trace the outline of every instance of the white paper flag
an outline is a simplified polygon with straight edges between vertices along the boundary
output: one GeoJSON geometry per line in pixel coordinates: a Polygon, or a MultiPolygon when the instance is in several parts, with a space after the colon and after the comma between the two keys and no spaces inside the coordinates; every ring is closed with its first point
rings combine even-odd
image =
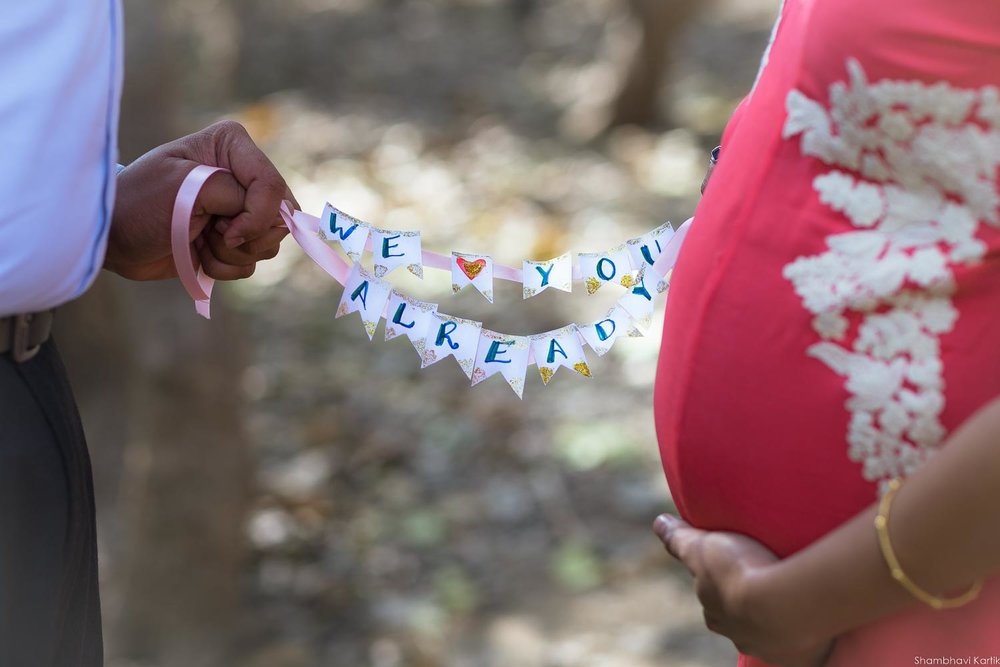
{"type": "Polygon", "coordinates": [[[408,338],[422,359],[428,329],[431,323],[431,314],[437,311],[438,305],[417,300],[410,297],[394,289],[389,299],[386,311],[386,321],[385,340],[388,341],[405,334],[408,338]]]}
{"type": "Polygon", "coordinates": [[[582,276],[587,288],[588,294],[593,294],[603,285],[609,283],[619,284],[625,287],[631,287],[633,280],[633,272],[629,252],[624,244],[618,247],[602,253],[579,253],[578,257],[582,276]]]}
{"type": "Polygon", "coordinates": [[[654,309],[653,293],[646,284],[646,276],[655,276],[655,272],[649,267],[645,267],[639,271],[636,282],[617,303],[632,317],[635,324],[642,329],[647,329],[651,326],[654,309]]]}
{"type": "Polygon", "coordinates": [[[622,336],[639,336],[643,335],[633,326],[631,316],[621,306],[615,305],[605,317],[591,324],[578,326],[587,343],[598,355],[602,356],[610,350],[618,338],[622,336]]]}
{"type": "Polygon", "coordinates": [[[406,266],[408,270],[416,276],[422,279],[423,275],[421,236],[419,231],[396,231],[372,228],[372,250],[374,265],[374,272],[376,276],[382,278],[399,266],[406,266]]]}
{"type": "Polygon", "coordinates": [[[534,296],[550,287],[571,293],[572,287],[572,256],[568,253],[553,259],[544,261],[523,261],[523,300],[534,296]]]}
{"type": "Polygon", "coordinates": [[[392,289],[389,284],[368,273],[358,262],[353,267],[346,283],[340,303],[336,313],[336,318],[355,312],[360,312],[366,333],[372,339],[392,289]]]}
{"type": "Polygon", "coordinates": [[[452,252],[452,287],[454,293],[458,293],[465,287],[471,284],[491,303],[493,303],[493,288],[494,266],[492,258],[488,256],[452,252]]]}
{"type": "Polygon", "coordinates": [[[473,387],[495,374],[500,373],[518,396],[522,398],[530,348],[530,343],[527,337],[507,335],[483,329],[481,333],[472,380],[473,387]]]}
{"type": "Polygon", "coordinates": [[[652,266],[662,253],[667,244],[675,233],[673,227],[668,222],[642,236],[628,240],[626,244],[629,251],[633,267],[637,269],[646,266],[652,266]]]}
{"type": "Polygon", "coordinates": [[[453,356],[466,375],[471,379],[477,351],[482,323],[433,312],[425,341],[425,347],[422,360],[422,369],[449,356],[453,356]]]}
{"type": "Polygon", "coordinates": [[[320,223],[320,227],[326,239],[337,242],[355,263],[359,262],[364,250],[370,231],[369,225],[343,212],[328,203],[326,203],[320,223]]]}
{"type": "Polygon", "coordinates": [[[579,338],[578,328],[574,323],[560,329],[541,334],[537,334],[530,337],[533,356],[540,373],[543,383],[547,385],[559,367],[569,368],[586,377],[591,377],[592,373],[587,363],[583,347],[579,338]]]}

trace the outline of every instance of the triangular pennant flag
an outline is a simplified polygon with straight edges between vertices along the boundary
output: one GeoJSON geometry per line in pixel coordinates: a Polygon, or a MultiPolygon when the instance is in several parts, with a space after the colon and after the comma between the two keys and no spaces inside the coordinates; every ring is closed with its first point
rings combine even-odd
{"type": "Polygon", "coordinates": [[[646,278],[652,289],[656,294],[661,294],[668,291],[673,269],[668,269],[666,276],[659,276],[654,267],[647,267],[646,272],[646,278]]]}
{"type": "Polygon", "coordinates": [[[374,272],[377,277],[383,277],[399,266],[406,266],[408,270],[416,276],[422,279],[423,275],[421,236],[419,231],[396,231],[372,228],[372,250],[374,266],[374,272]]]}
{"type": "Polygon", "coordinates": [[[633,280],[633,272],[629,252],[624,244],[602,253],[579,253],[578,257],[582,276],[587,288],[588,294],[594,294],[603,285],[609,283],[619,284],[625,287],[631,287],[633,280]]]}
{"type": "Polygon", "coordinates": [[[417,300],[410,297],[396,290],[392,290],[386,310],[386,321],[385,340],[388,341],[405,334],[422,359],[423,355],[427,331],[431,323],[431,314],[437,311],[438,305],[417,300]]]}
{"type": "Polygon", "coordinates": [[[472,380],[473,386],[497,373],[501,374],[518,396],[522,399],[530,348],[530,343],[527,337],[507,335],[483,329],[481,333],[472,380]]]}
{"type": "Polygon", "coordinates": [[[646,266],[652,266],[662,253],[668,242],[673,236],[675,232],[672,226],[668,222],[637,238],[630,239],[625,243],[629,251],[633,267],[637,269],[646,266]]]}
{"type": "Polygon", "coordinates": [[[578,329],[574,323],[563,328],[545,333],[534,335],[530,337],[533,356],[544,384],[547,385],[559,367],[563,366],[569,368],[586,377],[591,377],[592,373],[587,363],[583,347],[580,341],[578,329]]]}
{"type": "Polygon", "coordinates": [[[327,203],[320,221],[320,227],[326,239],[337,242],[354,263],[359,262],[364,250],[366,242],[370,233],[370,227],[365,223],[343,212],[327,203]]]}
{"type": "Polygon", "coordinates": [[[567,292],[572,292],[572,261],[571,254],[567,253],[553,259],[544,261],[523,261],[523,300],[535,296],[550,287],[567,292]]]}
{"type": "Polygon", "coordinates": [[[466,375],[471,380],[477,351],[482,323],[434,312],[431,316],[430,324],[425,341],[425,347],[422,359],[422,369],[449,356],[453,356],[466,375]]]}
{"type": "Polygon", "coordinates": [[[336,313],[336,318],[355,312],[360,312],[366,333],[372,339],[392,289],[390,285],[370,274],[359,263],[354,265],[346,283],[340,303],[336,313]]]}
{"type": "Polygon", "coordinates": [[[647,266],[640,270],[635,283],[624,296],[619,299],[618,303],[632,317],[635,324],[641,329],[647,329],[651,326],[654,309],[653,293],[647,288],[645,279],[647,275],[655,275],[651,267],[647,266]]]}
{"type": "Polygon", "coordinates": [[[493,288],[494,266],[492,258],[488,256],[468,254],[453,252],[451,268],[453,293],[457,293],[470,284],[474,286],[489,302],[493,304],[493,288]]]}
{"type": "Polygon", "coordinates": [[[580,331],[588,345],[601,357],[609,351],[620,336],[628,336],[643,335],[633,326],[631,316],[620,306],[616,304],[605,317],[591,324],[579,326],[580,331]]]}

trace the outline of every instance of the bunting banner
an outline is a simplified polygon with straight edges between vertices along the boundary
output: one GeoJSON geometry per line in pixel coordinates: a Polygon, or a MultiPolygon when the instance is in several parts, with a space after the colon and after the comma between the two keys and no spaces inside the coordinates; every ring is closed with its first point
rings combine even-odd
{"type": "MultiPolygon", "coordinates": [[[[543,384],[548,385],[561,367],[588,378],[593,376],[584,345],[600,356],[606,355],[620,338],[643,336],[652,324],[656,297],[669,291],[671,273],[693,219],[689,219],[675,231],[669,222],[604,252],[578,254],[578,264],[574,266],[569,253],[547,260],[524,260],[521,269],[496,264],[490,255],[453,252],[447,256],[422,249],[420,232],[380,229],[327,204],[320,219],[282,204],[281,215],[293,238],[317,265],[344,287],[335,318],[358,312],[369,340],[373,340],[381,319],[385,321],[385,341],[405,335],[419,356],[422,369],[452,356],[474,387],[499,373],[519,398],[523,397],[528,366],[536,365],[543,384]],[[533,335],[513,335],[484,329],[481,322],[441,313],[437,304],[417,300],[392,287],[384,278],[401,265],[421,279],[426,266],[451,272],[454,293],[472,285],[492,304],[494,279],[522,283],[522,299],[529,299],[550,288],[570,292],[574,282],[583,282],[589,295],[611,283],[625,290],[603,318],[533,335]],[[372,272],[361,265],[365,253],[372,253],[372,272]],[[334,248],[338,246],[350,262],[338,255],[334,248]]],[[[219,169],[197,166],[183,182],[176,199],[171,225],[172,249],[178,275],[202,316],[209,317],[213,280],[194,267],[186,239],[195,200],[206,179],[219,169]]]]}
{"type": "Polygon", "coordinates": [[[306,252],[332,276],[344,275],[344,289],[336,317],[359,312],[368,339],[373,339],[380,319],[384,319],[386,341],[405,335],[420,357],[422,369],[452,356],[473,386],[500,374],[518,397],[522,397],[529,365],[536,365],[543,385],[548,385],[561,367],[588,378],[593,376],[584,347],[604,357],[620,338],[640,337],[651,328],[657,296],[668,291],[671,271],[692,219],[675,231],[669,222],[604,252],[580,253],[575,267],[570,252],[548,260],[523,260],[521,270],[496,264],[490,255],[458,252],[446,256],[421,249],[419,232],[388,230],[374,227],[328,204],[319,220],[301,212],[283,211],[283,217],[306,252]],[[624,291],[604,316],[594,321],[570,324],[554,331],[526,336],[514,335],[484,329],[480,322],[441,313],[437,304],[417,300],[392,287],[383,278],[400,265],[422,278],[424,266],[451,271],[453,293],[472,286],[493,304],[495,278],[522,283],[522,299],[529,299],[550,288],[571,293],[574,282],[582,282],[590,295],[609,283],[624,291]],[[342,250],[354,264],[346,264],[327,244],[313,242],[316,233],[342,250]],[[371,252],[373,272],[366,270],[360,262],[365,252],[371,252]]]}

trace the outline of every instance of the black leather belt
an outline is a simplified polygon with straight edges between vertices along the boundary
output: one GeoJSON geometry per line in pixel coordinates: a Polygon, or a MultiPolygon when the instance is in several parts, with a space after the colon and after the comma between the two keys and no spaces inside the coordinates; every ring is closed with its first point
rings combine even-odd
{"type": "Polygon", "coordinates": [[[50,337],[51,333],[54,311],[51,310],[39,313],[6,316],[0,319],[0,355],[9,353],[14,362],[23,363],[33,358],[38,352],[41,346],[50,337]]]}

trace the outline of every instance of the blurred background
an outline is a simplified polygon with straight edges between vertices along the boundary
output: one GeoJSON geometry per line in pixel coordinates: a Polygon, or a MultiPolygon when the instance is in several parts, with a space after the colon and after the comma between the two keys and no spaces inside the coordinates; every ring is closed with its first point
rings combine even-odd
{"type": "MultiPolygon", "coordinates": [[[[474,389],[450,359],[424,370],[406,339],[369,343],[357,316],[333,321],[341,289],[287,240],[281,255],[247,281],[222,286],[211,323],[199,319],[178,283],[130,284],[108,275],[60,316],[61,341],[88,430],[97,484],[103,601],[109,667],[625,667],[734,665],[734,648],[706,631],[686,572],[666,556],[649,527],[657,513],[673,509],[658,460],[651,405],[662,308],[647,338],[622,340],[608,357],[590,359],[595,378],[560,372],[546,388],[530,368],[523,403],[498,376],[474,389]]],[[[490,253],[503,264],[608,248],[671,219],[676,226],[693,212],[709,155],[731,110],[753,82],[778,0],[126,0],[127,70],[121,133],[122,161],[225,117],[240,120],[283,172],[305,211],[318,216],[325,200],[379,226],[420,230],[429,250],[490,253]]],[[[540,332],[603,314],[620,295],[609,286],[594,296],[548,292],[522,303],[518,286],[498,282],[495,307],[471,290],[451,297],[449,275],[430,270],[425,283],[396,271],[391,281],[416,297],[442,303],[442,310],[514,335],[540,332]]]]}

